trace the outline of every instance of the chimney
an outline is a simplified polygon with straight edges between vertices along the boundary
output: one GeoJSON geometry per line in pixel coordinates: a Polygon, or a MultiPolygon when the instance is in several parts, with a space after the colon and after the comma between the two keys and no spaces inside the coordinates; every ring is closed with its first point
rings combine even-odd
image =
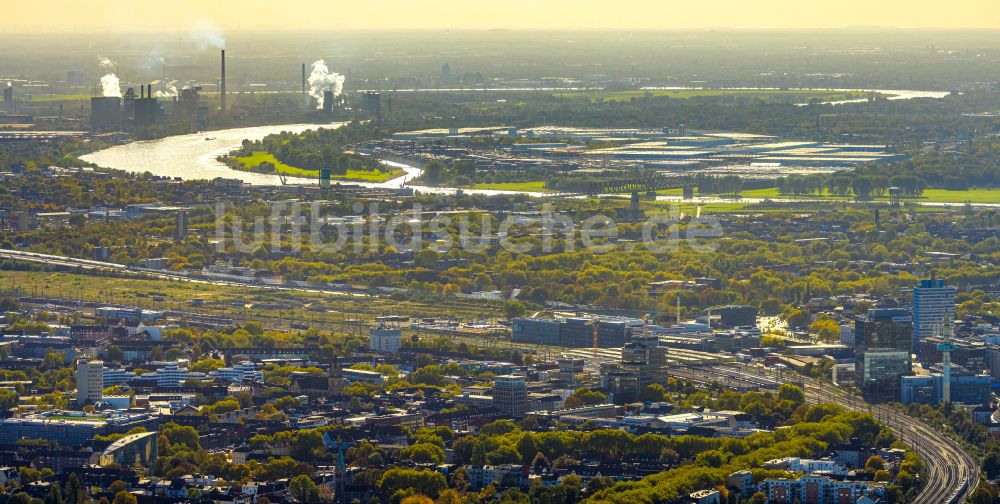
{"type": "Polygon", "coordinates": [[[225,57],[225,52],[224,48],[221,52],[221,80],[220,85],[221,99],[220,103],[221,107],[221,111],[224,112],[227,110],[226,99],[226,80],[225,57]]]}
{"type": "Polygon", "coordinates": [[[332,113],[332,109],[334,100],[334,95],[332,90],[327,90],[323,92],[323,112],[328,115],[332,113]]]}
{"type": "Polygon", "coordinates": [[[140,99],[145,98],[145,86],[141,85],[140,86],[140,99]]]}
{"type": "Polygon", "coordinates": [[[306,64],[302,62],[301,67],[301,91],[304,96],[306,93],[306,64]]]}
{"type": "Polygon", "coordinates": [[[147,86],[147,98],[153,98],[152,87],[151,83],[150,85],[149,83],[147,86]]]}

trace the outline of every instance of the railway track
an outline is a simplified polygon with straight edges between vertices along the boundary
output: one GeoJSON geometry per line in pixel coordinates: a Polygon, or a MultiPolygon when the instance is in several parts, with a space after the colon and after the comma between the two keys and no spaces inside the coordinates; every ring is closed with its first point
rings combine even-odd
{"type": "MultiPolygon", "coordinates": [[[[794,381],[803,387],[808,402],[815,403],[836,403],[850,410],[866,412],[873,414],[921,457],[927,468],[927,477],[921,490],[913,500],[911,504],[955,504],[963,502],[978,485],[980,476],[979,463],[962,448],[960,444],[932,426],[920,420],[881,405],[872,405],[842,391],[807,378],[796,376],[794,381]]],[[[718,369],[683,369],[671,370],[675,375],[699,382],[716,382],[720,384],[755,375],[746,371],[740,371],[736,372],[724,372],[718,369]]],[[[775,378],[788,384],[793,381],[764,374],[757,376],[758,380],[775,378]]]]}
{"type": "Polygon", "coordinates": [[[978,485],[979,473],[979,464],[955,441],[922,421],[882,406],[867,404],[845,394],[828,390],[822,385],[807,381],[805,385],[807,399],[813,402],[833,402],[854,410],[871,412],[884,424],[890,428],[918,454],[927,466],[927,479],[921,491],[913,500],[913,504],[950,504],[963,502],[966,496],[978,485]]]}

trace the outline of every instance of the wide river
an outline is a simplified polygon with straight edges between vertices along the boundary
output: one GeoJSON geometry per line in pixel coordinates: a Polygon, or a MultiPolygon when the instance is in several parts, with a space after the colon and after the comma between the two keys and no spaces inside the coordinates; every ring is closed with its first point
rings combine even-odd
{"type": "MultiPolygon", "coordinates": [[[[104,167],[136,173],[148,172],[154,175],[185,180],[199,180],[219,178],[238,179],[253,185],[271,186],[283,184],[278,176],[233,170],[217,160],[219,156],[239,148],[244,139],[257,140],[271,134],[284,131],[297,132],[323,127],[338,127],[340,123],[326,124],[294,124],[230,129],[194,134],[173,136],[155,140],[134,142],[110,147],[81,157],[85,161],[104,167]]],[[[400,168],[404,171],[404,175],[383,183],[345,182],[349,184],[375,188],[398,188],[405,185],[420,193],[453,194],[458,189],[414,185],[407,183],[421,174],[421,169],[412,166],[386,161],[382,161],[388,165],[400,168]]],[[[686,202],[702,203],[731,202],[753,203],[763,201],[759,198],[735,198],[697,197],[686,202]]],[[[464,193],[487,195],[520,194],[516,191],[473,189],[464,188],[464,193]]],[[[318,179],[286,177],[285,183],[292,185],[317,185],[318,179]]],[[[657,196],[659,200],[682,201],[679,196],[657,196]]],[[[926,205],[948,205],[934,202],[919,202],[926,205]]],[[[777,198],[769,199],[774,202],[793,201],[777,198]]],[[[975,206],[1000,206],[992,203],[975,206]]],[[[529,193],[535,196],[543,196],[539,193],[529,193]]]]}
{"type": "MultiPolygon", "coordinates": [[[[82,159],[102,167],[137,173],[148,172],[156,176],[194,180],[222,178],[237,179],[249,184],[266,186],[281,185],[283,181],[276,175],[255,173],[235,170],[218,161],[218,157],[239,148],[244,139],[259,140],[268,135],[284,131],[297,132],[324,127],[331,128],[339,127],[342,123],[325,124],[295,124],[227,129],[194,134],[171,136],[155,140],[139,141],[111,147],[82,156],[82,159]]],[[[447,194],[454,193],[457,189],[420,186],[412,186],[405,183],[421,175],[422,170],[415,167],[383,160],[385,164],[403,169],[404,175],[382,183],[344,182],[348,184],[377,188],[399,188],[404,184],[418,192],[447,194]]],[[[318,185],[318,179],[308,178],[286,177],[285,183],[292,185],[318,185]]],[[[467,193],[492,195],[501,194],[517,194],[512,191],[480,190],[463,190],[467,193]]]]}
{"type": "MultiPolygon", "coordinates": [[[[285,125],[229,129],[193,134],[172,136],[155,140],[141,141],[115,146],[82,156],[81,159],[103,167],[138,173],[149,172],[153,175],[188,180],[224,178],[241,180],[252,185],[281,185],[279,176],[232,170],[216,159],[220,156],[226,154],[240,147],[244,139],[259,140],[268,135],[285,131],[297,133],[322,126],[314,124],[291,124],[285,125]]],[[[296,183],[310,183],[311,179],[294,179],[296,183]]]]}

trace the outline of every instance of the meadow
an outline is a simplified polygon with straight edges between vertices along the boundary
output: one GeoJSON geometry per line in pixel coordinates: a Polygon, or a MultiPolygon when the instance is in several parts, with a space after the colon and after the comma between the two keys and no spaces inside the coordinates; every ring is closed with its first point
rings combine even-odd
{"type": "MultiPolygon", "coordinates": [[[[294,177],[309,178],[319,178],[319,171],[299,168],[283,163],[270,153],[259,151],[255,151],[252,155],[233,158],[249,171],[256,171],[261,164],[266,162],[272,164],[278,174],[294,177]]],[[[332,174],[330,179],[381,183],[403,175],[403,171],[395,168],[385,167],[384,171],[377,169],[372,171],[358,170],[347,170],[345,175],[332,174]]]]}
{"type": "MultiPolygon", "coordinates": [[[[1000,204],[1000,189],[981,189],[959,190],[935,189],[925,189],[921,197],[903,200],[922,203],[993,203],[1000,204]]],[[[801,199],[824,199],[848,201],[854,199],[849,195],[834,195],[825,190],[823,194],[795,195],[781,194],[776,187],[763,189],[745,190],[741,192],[741,196],[747,198],[760,198],[801,199]]],[[[888,201],[887,197],[875,198],[875,201],[888,201]]]]}

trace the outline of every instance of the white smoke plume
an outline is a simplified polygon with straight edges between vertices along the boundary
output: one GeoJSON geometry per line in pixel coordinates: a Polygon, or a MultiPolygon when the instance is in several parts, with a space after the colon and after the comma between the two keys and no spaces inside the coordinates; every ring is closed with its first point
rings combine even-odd
{"type": "Polygon", "coordinates": [[[114,61],[106,57],[98,56],[98,64],[101,69],[106,72],[111,73],[115,70],[116,64],[114,61]]]}
{"type": "Polygon", "coordinates": [[[324,60],[320,59],[312,63],[312,71],[308,78],[308,82],[310,87],[309,94],[317,100],[317,109],[322,109],[324,105],[324,91],[332,91],[335,98],[342,94],[345,76],[334,72],[331,73],[324,60]]]}
{"type": "Polygon", "coordinates": [[[178,90],[176,86],[176,81],[165,81],[161,83],[163,87],[162,89],[158,89],[154,92],[154,96],[158,98],[173,98],[178,96],[178,90]]]}
{"type": "Polygon", "coordinates": [[[120,86],[119,78],[113,73],[108,73],[101,78],[102,93],[104,97],[122,97],[120,86]]]}
{"type": "Polygon", "coordinates": [[[101,78],[102,94],[105,97],[122,97],[119,79],[114,72],[115,62],[105,57],[98,57],[98,64],[101,69],[107,73],[101,78]]]}
{"type": "Polygon", "coordinates": [[[207,20],[200,20],[192,26],[189,32],[189,36],[195,48],[200,50],[211,49],[217,49],[221,50],[226,48],[226,40],[223,30],[207,20]]]}

